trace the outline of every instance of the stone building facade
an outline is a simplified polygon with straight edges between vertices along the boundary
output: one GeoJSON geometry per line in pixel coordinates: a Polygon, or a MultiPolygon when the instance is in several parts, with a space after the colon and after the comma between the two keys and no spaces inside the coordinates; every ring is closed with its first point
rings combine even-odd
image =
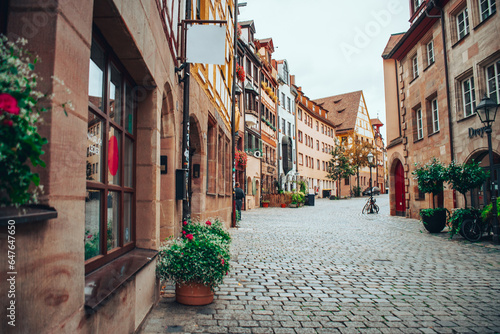
{"type": "MultiPolygon", "coordinates": [[[[16,309],[18,320],[14,333],[132,333],[137,329],[159,296],[159,285],[155,275],[155,256],[163,239],[179,233],[182,221],[182,202],[176,195],[176,170],[183,168],[181,151],[184,84],[180,82],[176,67],[181,66],[181,35],[178,23],[187,18],[215,18],[227,20],[226,64],[221,66],[192,66],[189,116],[191,121],[190,142],[191,163],[189,168],[192,215],[197,218],[218,216],[229,225],[231,212],[230,131],[230,99],[233,26],[228,10],[234,11],[233,1],[192,1],[191,11],[186,11],[186,1],[165,0],[42,1],[29,0],[21,2],[6,1],[6,24],[1,27],[9,38],[24,37],[29,41],[25,47],[41,58],[35,70],[41,76],[40,90],[54,94],[47,103],[51,107],[38,131],[49,140],[42,157],[48,167],[38,169],[45,190],[40,202],[57,210],[57,218],[16,225],[17,284],[16,309]],[[66,116],[59,106],[70,99],[75,107],[66,116]],[[224,76],[214,75],[226,68],[224,76]]],[[[0,234],[2,252],[7,253],[6,233],[3,227],[0,234]]],[[[4,320],[0,326],[0,333],[12,332],[4,320]]],[[[3,297],[7,295],[4,283],[0,288],[3,297]]],[[[6,268],[5,257],[0,263],[6,268]]],[[[5,320],[5,308],[0,313],[5,320]]]]}
{"type": "MultiPolygon", "coordinates": [[[[453,160],[459,162],[482,161],[481,167],[489,166],[486,137],[469,135],[469,131],[480,130],[482,126],[474,110],[484,93],[497,98],[499,85],[498,66],[500,43],[495,36],[500,24],[494,1],[473,1],[422,1],[410,4],[411,14],[411,28],[405,33],[391,36],[383,55],[386,93],[386,110],[388,122],[388,166],[390,175],[391,213],[417,218],[420,209],[432,207],[431,195],[419,193],[416,182],[411,175],[416,163],[426,163],[434,156],[446,165],[453,160]]],[[[438,198],[438,204],[449,208],[462,207],[464,202],[460,195],[445,186],[445,190],[438,198]]],[[[474,191],[472,203],[480,208],[490,196],[487,184],[481,189],[474,191]]],[[[493,125],[493,150],[495,154],[495,164],[498,164],[499,138],[498,123],[493,125]]]]}

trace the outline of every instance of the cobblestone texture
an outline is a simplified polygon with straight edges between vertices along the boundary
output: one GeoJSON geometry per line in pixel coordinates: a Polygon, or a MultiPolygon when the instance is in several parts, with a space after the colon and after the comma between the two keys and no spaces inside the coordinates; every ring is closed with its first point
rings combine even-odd
{"type": "Polygon", "coordinates": [[[218,290],[213,304],[201,307],[188,307],[176,303],[173,297],[163,298],[157,307],[152,310],[142,327],[142,334],[161,333],[368,333],[500,333],[500,247],[487,240],[473,245],[457,236],[451,241],[445,232],[435,235],[428,234],[417,220],[388,216],[388,195],[376,196],[382,211],[377,215],[364,215],[360,213],[365,199],[334,201],[319,199],[314,207],[292,208],[261,208],[243,213],[242,227],[233,230],[232,271],[218,290]]]}

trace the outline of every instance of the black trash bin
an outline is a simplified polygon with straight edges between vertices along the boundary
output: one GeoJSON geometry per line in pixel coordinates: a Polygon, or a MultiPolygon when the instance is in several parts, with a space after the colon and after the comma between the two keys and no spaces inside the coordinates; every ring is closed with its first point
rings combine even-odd
{"type": "Polygon", "coordinates": [[[307,205],[312,206],[316,205],[315,204],[315,194],[308,194],[307,203],[307,205]]]}
{"type": "Polygon", "coordinates": [[[329,189],[327,190],[322,190],[322,196],[323,198],[327,198],[330,197],[331,193],[331,190],[329,189]]]}

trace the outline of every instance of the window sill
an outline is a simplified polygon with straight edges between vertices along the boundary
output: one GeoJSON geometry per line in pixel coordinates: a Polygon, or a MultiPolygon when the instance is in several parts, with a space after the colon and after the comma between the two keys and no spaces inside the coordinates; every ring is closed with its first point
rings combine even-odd
{"type": "Polygon", "coordinates": [[[474,31],[475,30],[479,28],[486,22],[492,18],[496,13],[496,11],[489,16],[483,20],[477,25],[474,27],[474,31]]]}
{"type": "Polygon", "coordinates": [[[409,84],[411,85],[411,84],[419,78],[419,76],[417,76],[411,80],[409,84]]]}
{"type": "Polygon", "coordinates": [[[471,119],[474,119],[477,114],[475,113],[471,113],[473,114],[464,117],[458,120],[457,119],[457,123],[463,122],[471,119]]]}
{"type": "Polygon", "coordinates": [[[438,130],[428,135],[428,137],[431,137],[435,135],[440,133],[440,130],[438,130]]]}
{"type": "Polygon", "coordinates": [[[470,34],[470,32],[469,32],[460,39],[456,40],[458,41],[456,42],[452,45],[452,48],[454,48],[458,45],[462,44],[462,43],[470,34]]]}
{"type": "Polygon", "coordinates": [[[206,195],[214,197],[218,196],[217,195],[216,193],[206,192],[206,195]]]}
{"type": "Polygon", "coordinates": [[[424,72],[428,70],[426,69],[429,69],[433,64],[434,66],[435,62],[434,60],[432,63],[427,66],[424,70],[424,72]]]}
{"type": "Polygon", "coordinates": [[[85,276],[85,309],[88,314],[92,314],[107,301],[108,297],[112,295],[122,286],[139,272],[149,263],[155,258],[158,252],[154,250],[142,249],[136,248],[98,269],[85,276]]]}
{"type": "Polygon", "coordinates": [[[0,208],[0,226],[7,226],[9,221],[15,221],[15,224],[23,224],[44,221],[51,219],[57,218],[57,211],[53,208],[48,206],[42,205],[28,205],[24,206],[20,206],[19,208],[13,207],[0,208]]]}
{"type": "Polygon", "coordinates": [[[424,141],[423,140],[423,138],[418,139],[413,141],[414,144],[420,142],[424,141]]]}

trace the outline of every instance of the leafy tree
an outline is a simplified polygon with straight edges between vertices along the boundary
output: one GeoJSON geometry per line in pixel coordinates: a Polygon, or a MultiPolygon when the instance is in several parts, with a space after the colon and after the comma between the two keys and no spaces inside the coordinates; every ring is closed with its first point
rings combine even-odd
{"type": "Polygon", "coordinates": [[[486,180],[489,176],[489,172],[488,172],[478,165],[480,164],[472,160],[472,163],[466,164],[465,163],[461,164],[452,161],[446,170],[446,178],[450,184],[453,189],[459,192],[464,196],[465,204],[465,208],[467,208],[467,200],[466,195],[467,191],[480,187],[486,180]]]}
{"type": "Polygon", "coordinates": [[[425,193],[432,193],[432,201],[433,209],[436,207],[434,202],[435,196],[443,191],[443,184],[446,179],[446,168],[437,158],[432,158],[432,160],[428,163],[423,166],[418,166],[418,164],[415,164],[416,168],[412,173],[417,181],[419,190],[425,193]]]}
{"type": "Polygon", "coordinates": [[[338,140],[336,140],[336,144],[334,150],[330,152],[332,156],[329,162],[327,171],[328,173],[327,177],[335,181],[339,181],[339,198],[341,195],[341,190],[340,181],[343,179],[355,174],[356,170],[350,163],[350,159],[346,154],[345,147],[339,144],[338,140]]]}
{"type": "Polygon", "coordinates": [[[359,135],[355,134],[347,137],[347,141],[343,141],[342,143],[345,148],[346,155],[349,157],[351,165],[353,166],[356,172],[357,178],[357,187],[360,188],[360,182],[359,171],[361,167],[369,166],[368,159],[368,154],[375,151],[375,146],[367,141],[363,141],[359,135]]]}

